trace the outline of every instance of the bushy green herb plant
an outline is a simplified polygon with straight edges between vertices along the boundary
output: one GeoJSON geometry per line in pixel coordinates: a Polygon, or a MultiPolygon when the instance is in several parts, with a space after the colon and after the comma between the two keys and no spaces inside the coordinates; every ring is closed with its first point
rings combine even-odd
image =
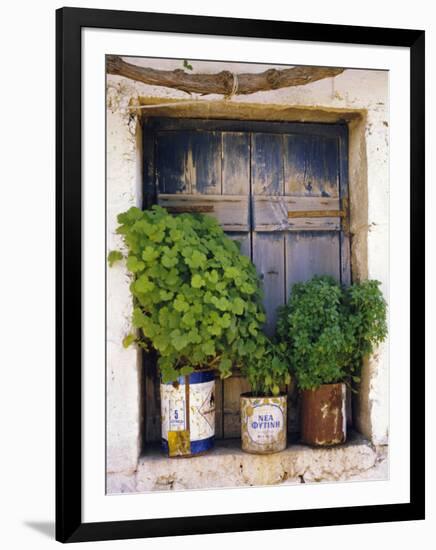
{"type": "MultiPolygon", "coordinates": [[[[256,271],[250,260],[241,254],[236,243],[226,236],[214,218],[199,214],[171,215],[164,209],[155,205],[152,209],[144,211],[134,207],[118,216],[119,225],[117,232],[122,235],[129,251],[126,260],[127,267],[134,277],[130,287],[134,302],[132,325],[138,331],[125,337],[124,346],[135,343],[147,349],[154,348],[158,353],[158,363],[164,382],[172,381],[195,370],[215,368],[223,378],[231,375],[233,365],[238,365],[257,352],[256,339],[260,335],[265,316],[261,302],[261,291],[256,271]]],[[[120,259],[120,251],[111,251],[108,258],[109,264],[120,259]]]]}
{"type": "Polygon", "coordinates": [[[277,329],[279,340],[285,344],[289,354],[289,358],[300,389],[313,389],[323,384],[344,382],[350,379],[358,382],[363,357],[371,353],[376,345],[383,341],[387,334],[386,319],[386,303],[379,288],[379,281],[368,281],[354,284],[347,288],[340,286],[332,277],[322,276],[303,283],[298,283],[293,286],[288,304],[282,308],[279,314],[277,329]]]}
{"type": "Polygon", "coordinates": [[[311,281],[294,285],[287,305],[280,309],[277,327],[277,331],[280,341],[285,343],[288,349],[291,364],[300,389],[310,389],[326,383],[336,382],[346,377],[347,344],[343,329],[341,301],[342,292],[340,287],[331,277],[315,277],[311,281]]]}
{"type": "Polygon", "coordinates": [[[350,367],[353,372],[359,372],[363,358],[371,354],[376,346],[382,342],[387,336],[387,328],[386,315],[387,305],[380,288],[380,282],[375,280],[367,280],[352,285],[344,290],[343,304],[345,309],[345,330],[349,332],[348,338],[352,343],[349,361],[350,367]]]}
{"type": "Polygon", "coordinates": [[[266,336],[262,334],[258,337],[257,342],[256,352],[250,355],[243,364],[242,368],[242,372],[250,384],[253,396],[275,396],[279,394],[283,386],[290,383],[291,379],[289,368],[289,363],[286,352],[286,347],[283,343],[279,344],[273,342],[266,336]]]}

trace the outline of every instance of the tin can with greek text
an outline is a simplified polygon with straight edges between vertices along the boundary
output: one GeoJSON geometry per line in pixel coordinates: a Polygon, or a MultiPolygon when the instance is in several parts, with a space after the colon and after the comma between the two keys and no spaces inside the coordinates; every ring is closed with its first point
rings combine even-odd
{"type": "Polygon", "coordinates": [[[215,430],[215,379],[213,371],[199,371],[192,373],[188,376],[181,376],[176,382],[166,383],[161,383],[161,409],[162,431],[162,445],[165,452],[171,457],[193,456],[207,451],[213,447],[215,430]]]}
{"type": "Polygon", "coordinates": [[[268,454],[281,451],[286,448],[287,436],[287,394],[271,397],[255,397],[248,393],[241,395],[240,401],[241,407],[241,430],[242,450],[246,452],[258,454],[268,454]]]}

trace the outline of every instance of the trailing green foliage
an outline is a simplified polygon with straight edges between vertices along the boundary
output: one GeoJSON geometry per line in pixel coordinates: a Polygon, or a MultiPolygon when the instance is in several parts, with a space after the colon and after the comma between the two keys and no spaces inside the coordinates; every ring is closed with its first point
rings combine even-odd
{"type": "MultiPolygon", "coordinates": [[[[144,211],[134,207],[118,216],[119,225],[117,232],[122,235],[129,251],[126,260],[127,269],[135,276],[130,288],[134,301],[132,321],[138,335],[128,335],[124,340],[124,346],[136,343],[144,347],[153,347],[158,353],[158,364],[165,382],[172,381],[197,369],[216,368],[223,378],[231,375],[233,365],[240,364],[258,351],[256,341],[266,317],[261,304],[261,291],[256,271],[250,260],[241,254],[236,243],[226,236],[214,218],[199,214],[171,215],[164,209],[155,205],[152,209],[144,211]]],[[[108,260],[119,258],[111,251],[108,260]]]]}
{"type": "Polygon", "coordinates": [[[279,394],[284,385],[289,384],[291,380],[285,345],[273,343],[269,338],[263,334],[258,337],[256,353],[247,358],[242,367],[242,372],[250,384],[254,396],[275,396],[279,394]]]}
{"type": "Polygon", "coordinates": [[[350,334],[349,338],[352,339],[351,355],[349,362],[354,371],[359,371],[361,366],[362,359],[372,353],[375,347],[383,341],[387,335],[387,330],[386,313],[387,305],[379,287],[381,282],[374,280],[368,280],[354,284],[344,290],[344,297],[343,301],[346,314],[346,329],[350,334]]]}
{"type": "Polygon", "coordinates": [[[386,316],[386,303],[380,290],[378,281],[366,281],[354,284],[347,288],[341,286],[331,277],[315,277],[306,283],[298,283],[293,286],[288,304],[280,309],[277,329],[279,340],[285,344],[289,354],[289,358],[300,389],[314,389],[322,384],[344,382],[351,378],[358,382],[363,357],[371,353],[376,345],[383,341],[387,335],[386,316]]]}

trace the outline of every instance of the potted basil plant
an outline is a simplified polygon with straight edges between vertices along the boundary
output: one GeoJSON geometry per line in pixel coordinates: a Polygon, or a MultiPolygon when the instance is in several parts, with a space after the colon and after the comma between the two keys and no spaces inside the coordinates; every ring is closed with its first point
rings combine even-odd
{"type": "Polygon", "coordinates": [[[287,393],[282,391],[283,387],[291,381],[288,362],[285,353],[285,346],[281,344],[276,344],[263,334],[258,334],[256,340],[256,351],[247,358],[242,367],[242,371],[251,386],[251,392],[242,394],[240,398],[241,412],[241,438],[243,451],[256,454],[268,454],[280,451],[286,448],[287,424],[287,393]]]}
{"type": "Polygon", "coordinates": [[[320,446],[343,443],[346,439],[346,383],[359,382],[362,362],[387,335],[386,314],[386,303],[380,290],[378,281],[370,280],[354,284],[347,288],[340,286],[332,277],[322,276],[293,286],[288,304],[280,310],[278,322],[278,335],[281,342],[286,346],[301,395],[301,438],[304,443],[320,446]]]}
{"type": "Polygon", "coordinates": [[[162,444],[170,456],[189,456],[204,452],[213,446],[215,425],[215,401],[214,388],[215,372],[223,379],[231,375],[233,364],[239,362],[256,347],[249,336],[261,328],[265,318],[261,304],[260,286],[255,269],[250,260],[241,254],[236,243],[226,236],[214,218],[199,214],[170,215],[164,208],[155,206],[145,211],[133,207],[118,216],[119,226],[117,231],[123,238],[128,251],[126,257],[120,250],[110,251],[108,258],[110,264],[125,258],[127,269],[133,274],[130,289],[133,301],[132,325],[135,330],[124,338],[124,346],[134,345],[157,352],[157,362],[161,377],[162,444]]]}

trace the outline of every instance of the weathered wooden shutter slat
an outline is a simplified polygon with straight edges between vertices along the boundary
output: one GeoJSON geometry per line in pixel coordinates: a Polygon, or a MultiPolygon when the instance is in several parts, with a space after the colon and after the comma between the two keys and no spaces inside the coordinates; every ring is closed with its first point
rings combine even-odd
{"type": "MultiPolygon", "coordinates": [[[[247,227],[238,232],[233,232],[229,229],[229,236],[241,244],[241,252],[251,258],[250,207],[249,203],[250,191],[250,137],[248,133],[232,132],[222,132],[222,193],[227,201],[236,196],[245,196],[247,201],[245,209],[240,208],[239,215],[242,223],[247,222],[247,227]]],[[[249,385],[245,378],[238,376],[233,376],[223,381],[223,434],[225,438],[240,437],[240,394],[250,390],[249,385]]]]}
{"type": "MultiPolygon", "coordinates": [[[[348,205],[350,204],[349,197],[348,172],[348,132],[346,128],[342,126],[339,142],[339,182],[340,194],[342,201],[348,205]]],[[[341,262],[340,266],[341,270],[341,280],[342,284],[349,285],[351,282],[351,258],[350,235],[349,229],[350,225],[350,211],[348,207],[348,213],[347,218],[343,220],[344,226],[343,230],[340,235],[341,245],[340,243],[341,257],[341,262]]],[[[352,411],[350,407],[348,411],[352,411]]]]}
{"type": "Polygon", "coordinates": [[[341,226],[340,216],[341,208],[341,201],[337,198],[311,197],[276,196],[255,196],[253,198],[253,230],[258,232],[263,231],[267,232],[274,231],[291,231],[314,230],[324,231],[340,230],[341,226]],[[322,216],[323,212],[328,213],[337,212],[338,216],[322,216]],[[317,217],[314,212],[320,212],[317,217]],[[298,213],[301,213],[301,217],[298,217],[298,213]]]}
{"type": "Polygon", "coordinates": [[[312,196],[339,197],[338,178],[338,142],[337,137],[329,137],[317,135],[309,135],[292,134],[283,136],[284,142],[284,171],[286,194],[294,196],[312,196]]]}
{"type": "Polygon", "coordinates": [[[288,290],[297,282],[307,281],[314,275],[330,275],[340,282],[340,241],[338,232],[319,232],[305,231],[297,233],[290,233],[286,235],[286,286],[288,290]]]}
{"type": "Polygon", "coordinates": [[[255,195],[283,195],[283,181],[284,177],[283,168],[283,136],[278,134],[260,133],[254,133],[252,136],[252,167],[252,193],[255,195]]]}
{"type": "MultiPolygon", "coordinates": [[[[254,215],[253,240],[253,263],[255,264],[262,282],[264,294],[264,302],[267,318],[264,330],[269,334],[273,334],[277,315],[277,308],[285,303],[285,282],[284,235],[281,231],[276,233],[268,232],[262,232],[262,228],[256,229],[256,222],[259,211],[256,205],[260,203],[262,196],[268,199],[261,204],[267,204],[269,199],[275,200],[283,195],[284,187],[283,154],[283,136],[279,134],[261,133],[252,133],[252,197],[259,197],[259,202],[254,201],[253,210],[254,215]]],[[[275,219],[270,217],[270,222],[275,219]]]]}
{"type": "Polygon", "coordinates": [[[186,178],[185,164],[188,152],[189,138],[189,132],[182,131],[180,132],[162,133],[156,137],[156,164],[155,168],[156,186],[159,193],[177,193],[190,192],[190,183],[186,178]]]}
{"type": "Polygon", "coordinates": [[[285,265],[284,248],[285,242],[283,233],[267,233],[257,232],[253,234],[253,262],[256,266],[258,272],[262,282],[264,296],[263,300],[267,319],[265,325],[265,332],[270,335],[274,333],[277,316],[277,308],[283,305],[286,299],[285,284],[285,265]]]}
{"type": "Polygon", "coordinates": [[[250,193],[250,136],[248,133],[234,132],[222,132],[222,179],[223,195],[244,195],[248,197],[250,193]]]}
{"type": "Polygon", "coordinates": [[[249,195],[220,195],[198,194],[184,194],[158,194],[158,204],[168,209],[169,212],[176,213],[188,212],[195,213],[206,213],[217,219],[224,231],[231,232],[247,232],[250,230],[249,219],[249,195]]]}
{"type": "Polygon", "coordinates": [[[189,142],[185,168],[186,172],[186,176],[190,183],[191,193],[217,195],[221,195],[221,135],[217,132],[191,132],[189,136],[189,142]]]}

